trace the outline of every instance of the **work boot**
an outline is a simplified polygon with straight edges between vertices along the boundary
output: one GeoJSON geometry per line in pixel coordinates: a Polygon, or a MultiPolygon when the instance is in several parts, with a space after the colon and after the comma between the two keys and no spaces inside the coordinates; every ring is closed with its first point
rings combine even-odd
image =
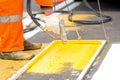
{"type": "Polygon", "coordinates": [[[42,45],[41,43],[31,43],[28,41],[24,41],[24,50],[33,50],[40,49],[42,45]]]}
{"type": "Polygon", "coordinates": [[[29,60],[33,58],[35,56],[33,54],[29,54],[22,51],[16,51],[14,52],[0,52],[0,57],[1,59],[12,60],[29,60]]]}

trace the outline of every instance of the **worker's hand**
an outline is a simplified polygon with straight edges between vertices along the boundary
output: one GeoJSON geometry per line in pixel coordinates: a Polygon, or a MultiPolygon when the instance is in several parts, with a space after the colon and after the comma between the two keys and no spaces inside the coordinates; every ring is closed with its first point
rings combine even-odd
{"type": "Polygon", "coordinates": [[[42,11],[43,11],[46,16],[47,16],[51,15],[54,11],[53,12],[53,7],[51,6],[40,6],[42,11]]]}
{"type": "Polygon", "coordinates": [[[53,12],[53,10],[51,9],[47,9],[49,10],[44,10],[45,15],[48,16],[52,14],[53,12]]]}
{"type": "Polygon", "coordinates": [[[59,25],[59,20],[56,16],[52,15],[48,16],[46,16],[45,19],[46,25],[45,23],[46,28],[48,31],[52,31],[57,34],[61,33],[60,32],[59,25]]]}

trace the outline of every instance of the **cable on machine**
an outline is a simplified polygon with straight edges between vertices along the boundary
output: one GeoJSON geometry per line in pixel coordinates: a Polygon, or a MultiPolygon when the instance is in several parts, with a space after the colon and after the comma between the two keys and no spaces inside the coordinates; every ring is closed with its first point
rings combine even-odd
{"type": "Polygon", "coordinates": [[[42,26],[38,21],[38,20],[44,22],[45,22],[45,21],[39,18],[34,17],[39,13],[35,14],[32,14],[31,7],[31,0],[27,0],[27,6],[26,4],[27,10],[27,11],[29,15],[35,24],[38,26],[46,33],[53,39],[56,39],[52,34],[48,33],[49,32],[44,29],[46,28],[42,26]]]}
{"type": "Polygon", "coordinates": [[[111,16],[109,16],[101,14],[98,12],[93,8],[91,6],[88,2],[87,0],[83,0],[83,2],[86,6],[87,7],[95,13],[97,17],[101,17],[102,15],[103,19],[104,20],[74,20],[73,21],[72,16],[76,14],[72,12],[71,11],[68,17],[68,20],[71,21],[76,22],[74,23],[85,24],[102,24],[102,21],[104,23],[108,22],[112,20],[111,16]]]}

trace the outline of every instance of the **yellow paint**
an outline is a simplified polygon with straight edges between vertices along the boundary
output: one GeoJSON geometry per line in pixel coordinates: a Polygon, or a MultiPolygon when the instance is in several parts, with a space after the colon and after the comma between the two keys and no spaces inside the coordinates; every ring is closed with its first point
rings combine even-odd
{"type": "MultiPolygon", "coordinates": [[[[95,16],[94,14],[76,14],[72,16],[72,19],[75,20],[88,20],[92,17],[96,17],[95,16]]],[[[61,14],[57,16],[59,17],[57,18],[62,19],[60,18],[64,19],[65,23],[65,26],[74,26],[72,22],[68,20],[68,15],[70,14],[61,14]]]]}
{"type": "Polygon", "coordinates": [[[0,69],[0,80],[6,80],[14,74],[22,67],[24,66],[22,65],[24,65],[29,61],[27,60],[17,60],[19,61],[15,60],[4,60],[0,59],[0,66],[1,64],[0,69]]]}
{"type": "Polygon", "coordinates": [[[52,45],[44,51],[42,53],[34,62],[31,67],[26,71],[30,72],[41,73],[47,74],[54,73],[58,73],[63,71],[68,68],[70,69],[83,70],[84,68],[92,57],[100,45],[101,45],[102,41],[98,40],[68,40],[66,44],[62,44],[61,41],[54,41],[52,45]]]}

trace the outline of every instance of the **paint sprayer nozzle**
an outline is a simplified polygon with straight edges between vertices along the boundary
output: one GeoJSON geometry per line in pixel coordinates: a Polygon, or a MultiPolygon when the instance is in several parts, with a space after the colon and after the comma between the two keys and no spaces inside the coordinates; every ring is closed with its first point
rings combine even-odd
{"type": "Polygon", "coordinates": [[[67,36],[64,24],[64,20],[62,18],[59,22],[60,32],[62,42],[65,43],[67,42],[67,36]]]}

